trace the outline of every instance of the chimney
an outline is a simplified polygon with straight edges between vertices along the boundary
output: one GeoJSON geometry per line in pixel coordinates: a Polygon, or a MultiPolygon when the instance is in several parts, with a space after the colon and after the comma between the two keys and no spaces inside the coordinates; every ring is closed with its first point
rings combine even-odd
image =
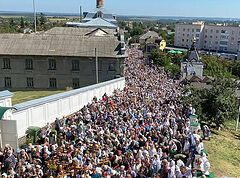
{"type": "Polygon", "coordinates": [[[101,0],[101,7],[104,7],[104,2],[105,1],[101,0]]]}

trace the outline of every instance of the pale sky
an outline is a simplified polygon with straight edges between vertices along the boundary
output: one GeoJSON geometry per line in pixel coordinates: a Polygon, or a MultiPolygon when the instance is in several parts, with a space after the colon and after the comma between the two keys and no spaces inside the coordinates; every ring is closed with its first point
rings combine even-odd
{"type": "MultiPolygon", "coordinates": [[[[118,15],[125,15],[148,16],[172,16],[195,17],[219,17],[240,18],[240,0],[104,0],[105,7],[108,11],[118,15]]],[[[72,13],[78,13],[80,4],[83,8],[83,11],[88,11],[96,7],[96,0],[36,0],[37,4],[37,12],[49,12],[72,13]]],[[[26,11],[28,12],[32,11],[32,0],[0,0],[0,11],[26,11]]]]}

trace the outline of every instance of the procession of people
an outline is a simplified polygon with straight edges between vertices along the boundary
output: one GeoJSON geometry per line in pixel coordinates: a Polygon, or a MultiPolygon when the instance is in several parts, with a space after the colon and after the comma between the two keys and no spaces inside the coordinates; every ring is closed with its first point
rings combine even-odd
{"type": "MultiPolygon", "coordinates": [[[[189,103],[182,103],[181,98],[184,91],[178,80],[171,79],[163,69],[153,65],[148,65],[143,57],[142,52],[136,49],[128,49],[129,56],[125,62],[125,74],[126,86],[123,91],[117,90],[110,96],[105,94],[102,98],[95,98],[78,112],[66,117],[56,119],[54,124],[49,124],[44,128],[40,129],[37,135],[37,144],[29,143],[24,149],[18,150],[13,150],[10,145],[6,145],[1,156],[1,165],[2,177],[36,178],[49,177],[89,177],[96,178],[105,177],[138,178],[154,177],[159,178],[190,178],[199,176],[205,177],[209,175],[210,164],[205,153],[200,129],[192,131],[191,126],[190,116],[195,114],[195,110],[189,103]]],[[[204,137],[209,136],[209,129],[204,127],[205,132],[204,137]]]]}

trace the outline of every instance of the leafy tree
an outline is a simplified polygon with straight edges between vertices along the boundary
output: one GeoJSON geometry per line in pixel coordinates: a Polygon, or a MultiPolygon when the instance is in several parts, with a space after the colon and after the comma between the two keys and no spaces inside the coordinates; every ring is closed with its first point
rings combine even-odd
{"type": "Polygon", "coordinates": [[[169,71],[171,73],[171,77],[176,77],[179,73],[180,75],[180,66],[176,64],[172,64],[168,65],[164,67],[165,71],[169,71]]]}
{"type": "Polygon", "coordinates": [[[13,28],[15,24],[13,19],[10,19],[9,24],[11,29],[12,28],[13,28]]]}
{"type": "Polygon", "coordinates": [[[200,115],[200,119],[201,121],[209,124],[214,125],[218,128],[219,128],[224,125],[226,121],[230,120],[234,120],[237,116],[238,112],[238,102],[235,91],[236,91],[236,84],[234,80],[228,77],[226,77],[222,75],[216,75],[215,80],[212,85],[212,89],[211,90],[205,89],[201,89],[191,88],[191,95],[188,96],[184,98],[184,103],[191,103],[196,110],[199,115],[200,115]]]}
{"type": "Polygon", "coordinates": [[[40,20],[39,18],[40,24],[41,26],[45,24],[47,21],[47,19],[43,13],[40,13],[40,20]]]}
{"type": "Polygon", "coordinates": [[[144,32],[144,31],[141,27],[137,26],[138,27],[134,27],[131,31],[130,34],[132,35],[130,36],[134,36],[138,35],[139,36],[143,34],[144,32]]]}
{"type": "Polygon", "coordinates": [[[130,38],[132,39],[129,40],[129,44],[135,43],[139,43],[139,37],[140,36],[136,35],[130,38]]]}
{"type": "Polygon", "coordinates": [[[226,59],[222,58],[217,58],[216,56],[210,55],[212,56],[205,55],[201,57],[205,67],[204,71],[204,75],[212,76],[215,77],[215,75],[219,74],[230,77],[234,77],[233,76],[231,72],[231,66],[232,66],[231,62],[226,59]]]}
{"type": "Polygon", "coordinates": [[[234,61],[234,63],[232,65],[232,74],[240,78],[240,62],[238,61],[234,61]]]}
{"type": "Polygon", "coordinates": [[[154,49],[151,54],[150,57],[151,60],[153,60],[154,64],[164,67],[170,65],[171,61],[171,57],[170,59],[167,55],[160,51],[156,49],[154,49]]]}
{"type": "Polygon", "coordinates": [[[21,29],[22,28],[26,27],[25,26],[24,20],[23,17],[21,17],[20,22],[21,29]]]}

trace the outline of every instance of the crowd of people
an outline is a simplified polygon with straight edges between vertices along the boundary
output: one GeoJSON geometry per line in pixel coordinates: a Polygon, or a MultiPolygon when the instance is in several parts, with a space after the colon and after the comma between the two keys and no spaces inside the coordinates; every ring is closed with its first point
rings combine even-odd
{"type": "Polygon", "coordinates": [[[162,69],[152,65],[147,65],[141,51],[134,49],[128,49],[129,56],[125,62],[125,72],[126,86],[123,91],[117,90],[110,96],[105,95],[101,98],[95,98],[78,112],[66,117],[56,120],[54,124],[49,124],[44,128],[40,129],[37,135],[37,144],[28,144],[25,149],[17,150],[13,150],[10,145],[6,145],[4,150],[1,155],[1,165],[2,177],[34,178],[51,177],[87,177],[98,178],[102,177],[139,178],[153,177],[160,178],[190,178],[199,175],[203,177],[209,175],[210,164],[205,153],[203,152],[204,148],[201,136],[200,129],[192,131],[190,123],[190,117],[195,111],[192,106],[181,102],[181,98],[183,90],[179,82],[168,77],[162,69]]]}

